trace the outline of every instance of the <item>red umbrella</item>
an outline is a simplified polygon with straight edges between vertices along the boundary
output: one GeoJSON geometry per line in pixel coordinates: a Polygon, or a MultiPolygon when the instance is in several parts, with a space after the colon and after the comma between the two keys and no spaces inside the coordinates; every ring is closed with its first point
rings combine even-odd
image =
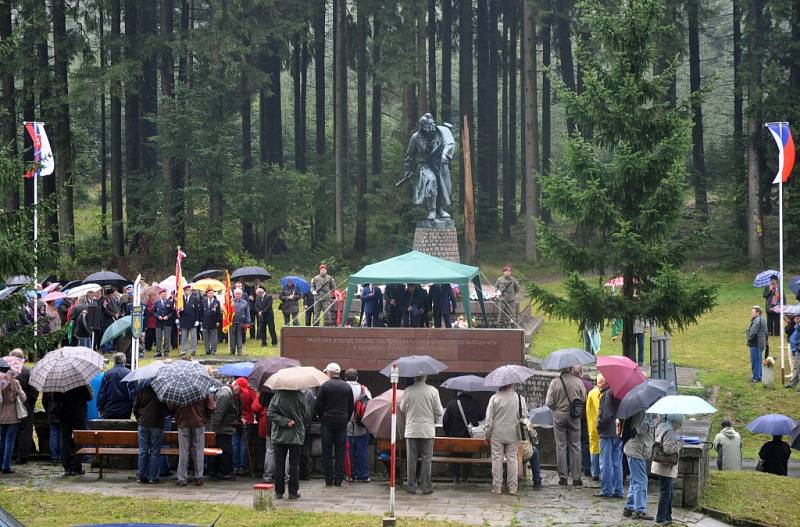
{"type": "Polygon", "coordinates": [[[615,397],[620,400],[634,387],[645,381],[645,378],[638,365],[627,357],[621,356],[601,356],[597,358],[597,369],[604,377],[615,397]]]}
{"type": "Polygon", "coordinates": [[[43,302],[48,302],[58,300],[66,297],[67,295],[65,293],[58,291],[53,291],[55,292],[51,292],[44,296],[41,300],[43,302]]]}

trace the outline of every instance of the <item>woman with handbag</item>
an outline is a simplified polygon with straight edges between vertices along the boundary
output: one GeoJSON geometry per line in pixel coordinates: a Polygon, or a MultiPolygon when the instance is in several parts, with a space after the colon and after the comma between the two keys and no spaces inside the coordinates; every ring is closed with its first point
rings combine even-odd
{"type": "MultiPolygon", "coordinates": [[[[518,488],[518,467],[517,454],[521,441],[527,441],[528,447],[532,447],[527,436],[527,426],[521,422],[527,418],[527,408],[526,401],[512,389],[514,385],[507,385],[502,387],[490,398],[487,409],[485,427],[485,440],[491,449],[492,471],[492,493],[501,494],[503,479],[503,465],[505,457],[508,494],[516,495],[518,488]]],[[[523,456],[523,462],[531,458],[523,456]]]]}
{"type": "Polygon", "coordinates": [[[665,417],[665,421],[658,425],[655,434],[655,442],[652,453],[651,473],[659,476],[660,490],[657,514],[655,520],[656,525],[672,525],[672,499],[673,481],[678,475],[679,454],[682,447],[681,441],[676,437],[676,431],[680,429],[684,419],[684,415],[676,414],[670,414],[665,417]]]}
{"type": "Polygon", "coordinates": [[[26,396],[19,382],[12,376],[8,374],[9,366],[2,366],[0,370],[0,413],[0,454],[2,458],[0,465],[3,475],[15,472],[11,468],[11,461],[14,451],[16,434],[20,421],[27,416],[27,411],[24,406],[26,396]]]}

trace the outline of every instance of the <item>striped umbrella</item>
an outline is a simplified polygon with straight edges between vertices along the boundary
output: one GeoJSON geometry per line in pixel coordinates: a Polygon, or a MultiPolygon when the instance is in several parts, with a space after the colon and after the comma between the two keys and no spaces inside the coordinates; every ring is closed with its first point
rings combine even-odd
{"type": "Polygon", "coordinates": [[[197,362],[180,360],[170,364],[166,365],[161,368],[153,379],[151,384],[159,400],[166,404],[176,406],[186,406],[204,398],[209,394],[210,390],[215,384],[214,380],[209,375],[204,366],[197,362]]]}
{"type": "Polygon", "coordinates": [[[77,346],[79,347],[63,347],[49,352],[32,369],[29,384],[41,392],[64,392],[87,384],[94,376],[102,371],[103,357],[89,348],[77,346]]]}

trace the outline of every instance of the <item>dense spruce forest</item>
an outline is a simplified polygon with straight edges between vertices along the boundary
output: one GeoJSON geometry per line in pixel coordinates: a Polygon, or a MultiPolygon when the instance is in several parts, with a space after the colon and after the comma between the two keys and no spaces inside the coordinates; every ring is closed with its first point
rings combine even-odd
{"type": "MultiPolygon", "coordinates": [[[[357,261],[408,249],[420,211],[411,209],[410,186],[396,187],[409,138],[422,114],[430,112],[438,123],[451,122],[458,146],[453,171],[453,217],[463,227],[464,173],[472,172],[479,256],[501,247],[535,263],[540,258],[538,226],[581,232],[579,221],[547,205],[558,186],[541,184],[551,172],[570,177],[565,151],[570,135],[590,140],[599,132],[568,101],[598,79],[584,74],[598,40],[591,32],[589,3],[570,0],[75,0],[0,0],[0,144],[7,168],[18,172],[0,204],[6,213],[32,206],[33,182],[20,176],[32,159],[32,145],[22,121],[44,121],[55,154],[56,172],[40,179],[41,231],[51,249],[40,266],[67,272],[102,267],[129,269],[167,268],[178,244],[186,248],[196,266],[236,264],[287,255],[333,256],[357,261]],[[464,126],[469,126],[471,167],[464,167],[464,126]]],[[[704,250],[740,263],[770,265],[777,211],[775,146],[763,123],[786,120],[797,131],[800,105],[800,0],[663,0],[661,38],[652,45],[652,77],[669,76],[665,104],[690,112],[690,138],[684,153],[687,189],[682,229],[707,235],[704,250]]],[[[797,187],[791,179],[785,194],[786,255],[800,256],[800,210],[797,187]]],[[[611,10],[627,2],[605,1],[611,10]]]]}

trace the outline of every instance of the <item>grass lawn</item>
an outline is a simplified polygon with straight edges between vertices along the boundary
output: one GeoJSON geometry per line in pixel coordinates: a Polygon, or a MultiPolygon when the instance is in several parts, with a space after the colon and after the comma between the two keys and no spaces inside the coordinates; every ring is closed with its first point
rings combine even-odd
{"type": "MultiPolygon", "coordinates": [[[[259,512],[247,507],[199,502],[99,496],[95,494],[43,491],[29,488],[1,486],[0,491],[0,505],[28,527],[57,527],[81,524],[124,522],[168,522],[197,525],[209,525],[222,513],[221,517],[215,525],[219,527],[260,527],[264,526],[297,527],[313,525],[317,527],[371,527],[380,523],[380,519],[369,515],[331,512],[313,513],[282,509],[267,513],[259,512]]],[[[406,519],[398,519],[398,525],[407,526],[455,527],[459,524],[425,519],[406,519]]]]}
{"type": "MultiPolygon", "coordinates": [[[[672,359],[678,365],[701,369],[700,380],[706,387],[719,386],[720,390],[716,405],[719,411],[714,417],[714,435],[718,429],[718,422],[724,418],[731,418],[743,439],[745,457],[756,458],[759,446],[768,440],[767,436],[750,434],[744,427],[753,418],[766,413],[782,413],[800,419],[800,394],[779,387],[779,337],[770,337],[770,349],[777,362],[776,379],[778,386],[770,391],[750,381],[749,355],[744,335],[750,320],[750,310],[753,305],[764,305],[760,289],[753,288],[751,274],[714,272],[701,274],[701,278],[719,285],[717,305],[712,312],[702,317],[697,325],[672,335],[671,344],[672,359]]],[[[558,348],[580,346],[581,342],[577,326],[569,322],[547,318],[541,329],[533,338],[532,354],[543,357],[558,348]]],[[[609,327],[602,332],[601,355],[621,354],[621,342],[612,343],[609,327]]],[[[560,280],[544,284],[548,290],[558,292],[563,289],[560,280]]],[[[790,369],[787,346],[786,370],[790,369]]]]}
{"type": "Polygon", "coordinates": [[[725,512],[733,520],[748,520],[781,527],[800,526],[800,517],[797,513],[796,501],[800,488],[800,480],[756,472],[722,472],[712,471],[709,475],[709,481],[701,501],[703,506],[725,512]]]}

